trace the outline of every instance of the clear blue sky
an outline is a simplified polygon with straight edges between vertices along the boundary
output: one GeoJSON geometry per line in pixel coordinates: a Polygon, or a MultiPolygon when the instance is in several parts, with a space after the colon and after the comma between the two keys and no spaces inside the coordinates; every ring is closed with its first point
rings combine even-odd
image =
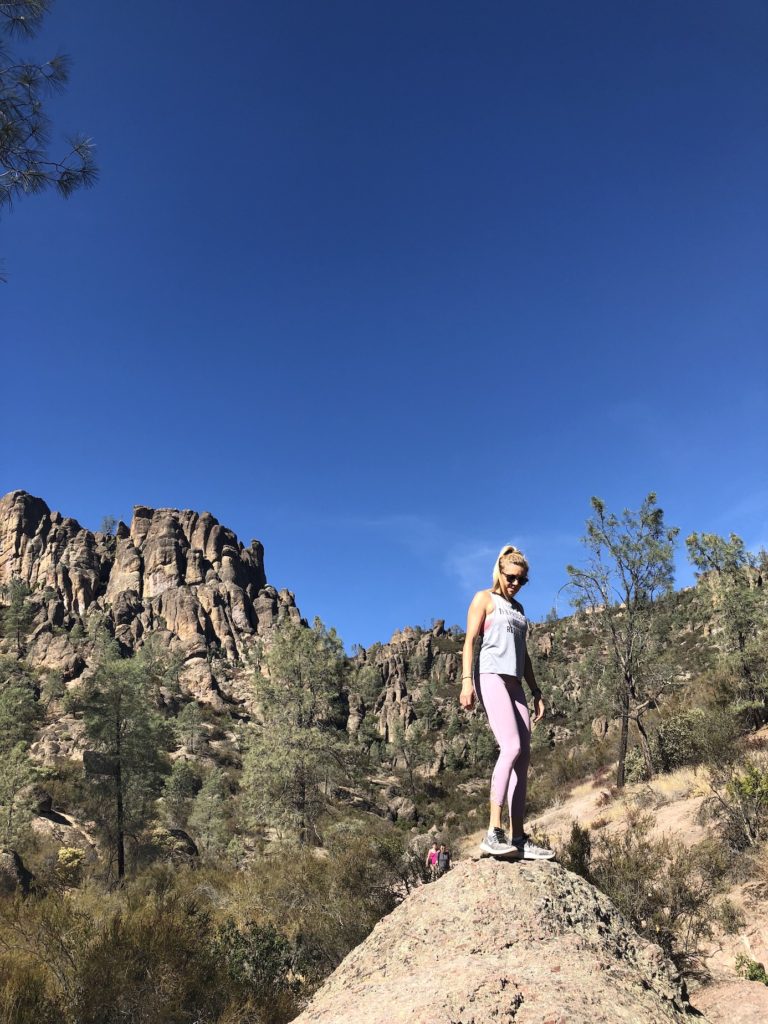
{"type": "MultiPolygon", "coordinates": [[[[207,509],[244,539],[264,542],[269,581],[295,590],[302,612],[336,626],[347,644],[386,639],[394,628],[439,617],[462,622],[471,593],[489,583],[490,564],[502,543],[515,542],[530,555],[532,582],[522,595],[530,615],[546,615],[578,548],[592,493],[616,507],[635,507],[650,489],[684,535],[692,530],[737,531],[753,546],[768,543],[768,288],[768,8],[762,0],[599,0],[515,3],[336,0],[163,4],[75,0],[57,3],[42,35],[24,50],[43,59],[60,47],[73,58],[72,83],[54,105],[57,129],[87,132],[98,143],[99,185],[64,202],[51,195],[22,200],[0,225],[0,248],[10,280],[0,290],[2,492],[23,487],[93,529],[107,512],[129,520],[133,503],[207,509]]],[[[678,579],[691,579],[681,554],[678,579]]]]}

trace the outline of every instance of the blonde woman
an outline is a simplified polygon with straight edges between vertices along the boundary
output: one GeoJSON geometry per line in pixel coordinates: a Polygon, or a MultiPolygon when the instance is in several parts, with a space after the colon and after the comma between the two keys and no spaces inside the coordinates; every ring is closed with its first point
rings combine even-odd
{"type": "Polygon", "coordinates": [[[462,685],[460,699],[461,706],[470,710],[477,696],[484,709],[500,750],[491,780],[489,831],[481,843],[481,851],[490,856],[529,859],[552,859],[553,851],[534,845],[523,831],[530,746],[531,723],[527,702],[521,681],[525,678],[534,700],[534,724],[544,717],[545,707],[526,648],[527,622],[523,607],[515,597],[528,581],[528,563],[524,555],[512,545],[503,547],[494,565],[492,588],[475,593],[468,612],[467,629],[463,652],[462,685]],[[481,636],[481,645],[477,675],[473,677],[473,645],[477,636],[481,636]],[[506,803],[509,815],[512,837],[508,839],[501,820],[502,810],[506,803]]]}

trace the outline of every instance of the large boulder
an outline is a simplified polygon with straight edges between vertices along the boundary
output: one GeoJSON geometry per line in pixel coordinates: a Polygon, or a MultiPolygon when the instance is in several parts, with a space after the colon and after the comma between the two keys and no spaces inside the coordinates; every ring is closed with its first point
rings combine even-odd
{"type": "Polygon", "coordinates": [[[375,927],[371,935],[342,962],[294,1024],[516,1024],[620,1024],[663,1024],[687,1020],[687,998],[679,975],[658,947],[637,936],[610,901],[584,880],[553,863],[513,863],[489,859],[460,863],[437,883],[419,888],[375,927]]]}

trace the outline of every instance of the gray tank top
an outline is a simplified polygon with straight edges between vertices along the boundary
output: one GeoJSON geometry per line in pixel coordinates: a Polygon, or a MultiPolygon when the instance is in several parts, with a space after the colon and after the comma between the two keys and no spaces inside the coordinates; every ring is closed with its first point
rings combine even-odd
{"type": "Polygon", "coordinates": [[[514,676],[522,680],[525,669],[527,621],[522,605],[515,601],[509,602],[500,595],[491,592],[494,608],[493,612],[486,615],[479,658],[479,672],[514,676]]]}

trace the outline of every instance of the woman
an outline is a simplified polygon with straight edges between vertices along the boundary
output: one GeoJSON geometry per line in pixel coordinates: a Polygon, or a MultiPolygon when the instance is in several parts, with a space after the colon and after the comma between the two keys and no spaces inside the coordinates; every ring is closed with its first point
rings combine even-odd
{"type": "Polygon", "coordinates": [[[432,846],[429,850],[426,859],[426,866],[430,873],[430,880],[435,881],[438,876],[438,867],[439,853],[437,843],[433,842],[432,846]]]}
{"type": "Polygon", "coordinates": [[[523,554],[513,545],[503,547],[493,568],[493,587],[476,593],[469,607],[463,658],[461,705],[467,709],[472,707],[476,693],[485,710],[500,751],[491,780],[489,832],[481,843],[481,852],[492,856],[531,859],[552,859],[553,851],[534,845],[525,834],[523,827],[530,748],[530,717],[521,678],[525,678],[534,699],[534,723],[544,717],[544,704],[526,648],[527,622],[522,605],[516,600],[517,593],[528,581],[528,564],[523,554]],[[473,644],[479,634],[481,639],[478,673],[473,679],[473,644]],[[512,839],[508,838],[501,822],[502,806],[507,803],[512,839]]]}

